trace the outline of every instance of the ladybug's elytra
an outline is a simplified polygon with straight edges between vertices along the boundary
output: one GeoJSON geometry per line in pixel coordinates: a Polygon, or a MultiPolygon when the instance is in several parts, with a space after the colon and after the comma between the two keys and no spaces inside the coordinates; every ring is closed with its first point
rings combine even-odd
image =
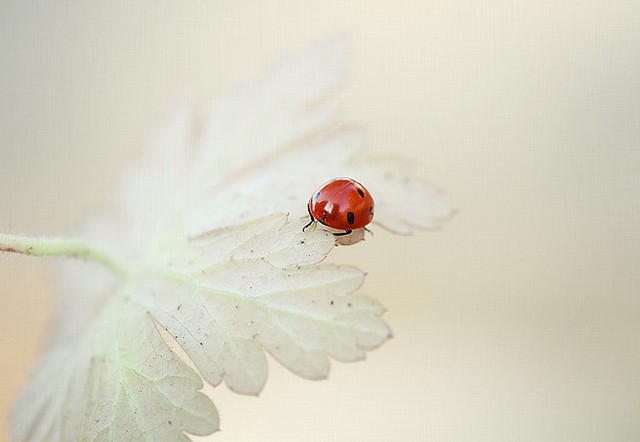
{"type": "Polygon", "coordinates": [[[352,179],[343,177],[334,179],[324,184],[313,194],[308,203],[308,210],[311,220],[303,229],[303,231],[316,221],[328,227],[344,231],[336,236],[350,234],[353,230],[363,228],[372,221],[374,213],[374,202],[372,196],[362,184],[352,179]]]}

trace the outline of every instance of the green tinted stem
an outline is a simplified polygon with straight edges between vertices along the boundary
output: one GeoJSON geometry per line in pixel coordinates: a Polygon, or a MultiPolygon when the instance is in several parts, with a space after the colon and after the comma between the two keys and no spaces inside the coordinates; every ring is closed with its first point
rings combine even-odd
{"type": "Polygon", "coordinates": [[[42,257],[68,257],[79,258],[98,263],[111,269],[117,273],[128,276],[131,272],[131,266],[119,256],[99,246],[85,241],[63,238],[37,238],[25,236],[0,233],[0,252],[13,253],[42,257]]]}

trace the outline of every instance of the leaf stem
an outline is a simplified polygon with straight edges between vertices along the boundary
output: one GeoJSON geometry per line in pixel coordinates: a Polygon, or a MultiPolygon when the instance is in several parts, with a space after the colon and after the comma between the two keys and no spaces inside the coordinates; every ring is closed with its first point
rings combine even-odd
{"type": "Polygon", "coordinates": [[[58,257],[68,257],[79,258],[98,263],[124,276],[130,276],[132,272],[132,266],[127,263],[123,258],[97,245],[86,241],[66,238],[37,238],[26,236],[0,233],[0,252],[15,253],[43,257],[51,256],[58,257]]]}

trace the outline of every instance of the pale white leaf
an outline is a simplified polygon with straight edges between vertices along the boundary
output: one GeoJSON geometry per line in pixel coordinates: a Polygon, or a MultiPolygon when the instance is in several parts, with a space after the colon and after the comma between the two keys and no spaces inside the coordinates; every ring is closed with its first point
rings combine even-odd
{"type": "MultiPolygon", "coordinates": [[[[99,312],[84,310],[85,315],[96,314],[82,332],[51,344],[34,372],[34,377],[18,401],[12,424],[12,437],[17,440],[74,440],[135,441],[139,440],[172,441],[185,439],[184,432],[200,435],[209,434],[218,428],[218,414],[210,399],[198,391],[203,386],[200,377],[171,350],[160,336],[148,314],[124,292],[116,291],[99,312]]],[[[91,269],[93,274],[100,275],[100,270],[91,269]]],[[[125,285],[119,290],[126,290],[130,287],[125,285]]]]}
{"type": "Polygon", "coordinates": [[[188,262],[175,262],[175,268],[190,269],[190,273],[168,284],[165,277],[149,280],[144,292],[150,294],[151,313],[183,347],[203,376],[214,386],[224,379],[230,388],[240,393],[257,394],[262,388],[268,374],[263,349],[269,352],[295,373],[314,379],[326,377],[328,370],[328,356],[347,361],[362,359],[365,350],[373,349],[389,336],[389,329],[379,317],[383,310],[373,301],[352,293],[363,283],[364,273],[353,267],[317,264],[334,246],[334,237],[323,230],[301,233],[303,222],[285,224],[282,216],[277,231],[272,223],[280,217],[270,216],[235,228],[235,246],[229,247],[229,229],[221,229],[191,240],[188,245],[197,255],[209,250],[226,250],[227,258],[208,263],[200,257],[188,262]]]}
{"type": "MultiPolygon", "coordinates": [[[[279,62],[267,76],[257,81],[242,82],[209,111],[181,110],[143,162],[126,174],[114,209],[90,223],[88,238],[105,243],[130,262],[123,275],[112,275],[91,265],[75,264],[64,273],[56,324],[48,345],[14,411],[10,433],[14,439],[29,441],[68,440],[146,440],[159,441],[188,440],[187,434],[208,434],[218,429],[218,415],[211,401],[201,393],[202,379],[215,386],[223,382],[235,392],[258,395],[267,380],[267,352],[293,372],[310,380],[327,377],[330,358],[347,362],[360,360],[390,337],[389,328],[381,318],[384,310],[377,302],[356,292],[364,282],[364,273],[355,267],[322,263],[336,244],[336,237],[322,227],[301,231],[308,220],[306,204],[311,193],[322,183],[337,176],[348,176],[364,182],[376,201],[375,222],[397,233],[409,233],[418,228],[435,228],[453,212],[449,203],[436,191],[410,173],[401,160],[373,160],[367,156],[363,130],[341,125],[337,111],[326,99],[343,83],[350,51],[348,41],[342,35],[279,62]],[[189,359],[185,362],[176,354],[178,344],[189,359]]],[[[364,238],[362,229],[339,239],[340,244],[354,244],[364,238]]]]}

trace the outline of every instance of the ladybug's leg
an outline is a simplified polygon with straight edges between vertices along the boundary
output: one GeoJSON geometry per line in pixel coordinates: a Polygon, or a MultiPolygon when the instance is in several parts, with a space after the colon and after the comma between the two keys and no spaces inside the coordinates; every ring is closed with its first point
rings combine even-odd
{"type": "Polygon", "coordinates": [[[310,218],[310,222],[303,227],[301,231],[305,232],[307,228],[313,224],[316,220],[315,219],[311,213],[309,206],[308,204],[307,206],[310,218]]]}
{"type": "Polygon", "coordinates": [[[370,234],[373,235],[373,231],[372,231],[366,227],[363,227],[364,230],[370,234]]]}
{"type": "Polygon", "coordinates": [[[309,223],[305,225],[302,229],[303,232],[305,232],[307,228],[311,226],[316,220],[312,218],[309,223]]]}
{"type": "Polygon", "coordinates": [[[343,232],[338,233],[334,233],[334,236],[342,236],[347,235],[353,233],[351,232],[353,231],[348,229],[343,232]]]}

